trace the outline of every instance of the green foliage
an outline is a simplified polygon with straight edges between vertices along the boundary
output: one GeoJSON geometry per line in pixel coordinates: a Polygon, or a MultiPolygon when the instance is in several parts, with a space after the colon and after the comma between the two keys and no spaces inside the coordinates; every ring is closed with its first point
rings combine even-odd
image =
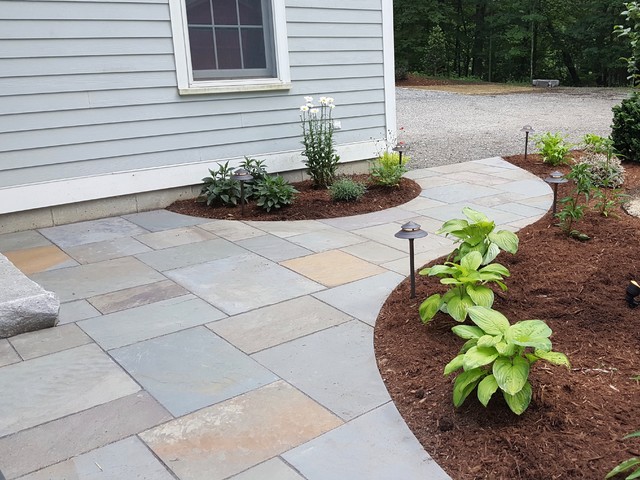
{"type": "Polygon", "coordinates": [[[353,180],[345,177],[337,180],[329,187],[330,194],[333,201],[339,201],[350,202],[359,200],[366,192],[366,186],[362,183],[353,180]]]}
{"type": "Polygon", "coordinates": [[[629,196],[619,189],[614,189],[600,188],[592,195],[595,200],[594,208],[598,211],[601,216],[606,217],[612,216],[617,217],[617,214],[613,211],[618,209],[626,200],[629,196]]]}
{"type": "Polygon", "coordinates": [[[403,155],[402,162],[400,162],[400,157],[398,152],[383,151],[379,157],[373,161],[370,169],[370,173],[373,183],[387,187],[393,187],[398,186],[402,178],[402,175],[407,171],[406,164],[409,160],[409,157],[403,155]]]}
{"type": "MultiPolygon", "coordinates": [[[[622,462],[613,469],[606,475],[605,480],[615,477],[617,475],[627,471],[633,469],[633,470],[629,475],[625,477],[625,480],[631,480],[640,478],[640,458],[636,457],[632,457],[627,460],[622,462]]],[[[637,431],[622,438],[625,439],[637,437],[640,437],[640,431],[637,431]]]]}
{"type": "Polygon", "coordinates": [[[596,134],[592,134],[588,133],[583,136],[583,144],[584,148],[587,152],[591,152],[601,154],[606,154],[611,151],[612,141],[608,138],[603,137],[596,134]]]}
{"type": "Polygon", "coordinates": [[[571,195],[560,200],[562,208],[555,216],[560,220],[559,225],[566,234],[577,238],[581,240],[587,240],[588,238],[580,238],[580,233],[573,229],[574,224],[582,219],[588,207],[590,197],[593,191],[593,183],[591,178],[589,165],[585,163],[578,163],[573,166],[570,173],[565,177],[575,182],[575,189],[571,195]]]}
{"type": "Polygon", "coordinates": [[[626,18],[626,22],[631,25],[625,27],[617,24],[614,28],[614,33],[617,33],[619,37],[628,37],[631,48],[631,55],[627,58],[622,58],[626,62],[628,75],[627,79],[631,81],[632,85],[636,85],[640,77],[638,66],[638,61],[640,61],[640,2],[634,1],[623,4],[626,9],[620,14],[626,18]]]}
{"type": "Polygon", "coordinates": [[[300,107],[300,116],[303,133],[303,139],[304,151],[302,155],[308,158],[305,164],[316,187],[327,187],[332,184],[335,178],[340,158],[336,153],[333,137],[334,133],[334,126],[332,116],[332,112],[335,106],[333,98],[327,97],[321,97],[318,105],[313,105],[313,97],[305,97],[306,104],[300,107]]]}
{"type": "Polygon", "coordinates": [[[566,142],[566,137],[559,133],[544,132],[546,133],[535,137],[535,144],[541,154],[543,162],[555,166],[568,163],[569,158],[568,154],[572,145],[566,142]]]}
{"type": "Polygon", "coordinates": [[[587,150],[585,154],[580,158],[579,164],[588,164],[588,169],[592,182],[595,187],[612,188],[616,188],[624,183],[625,170],[618,158],[610,154],[604,153],[599,153],[592,150],[587,150]]]}
{"type": "MultiPolygon", "coordinates": [[[[210,206],[211,204],[237,205],[240,200],[241,194],[241,189],[240,182],[230,179],[233,172],[226,161],[224,164],[218,164],[217,172],[209,168],[210,176],[202,179],[204,183],[198,199],[210,206]]],[[[246,200],[246,192],[245,193],[245,202],[246,200]]]]}
{"type": "Polygon", "coordinates": [[[518,251],[519,239],[514,233],[505,230],[495,231],[495,222],[491,221],[483,214],[465,206],[462,211],[468,220],[460,219],[453,219],[446,222],[436,233],[454,237],[459,245],[450,256],[454,261],[458,261],[470,252],[477,251],[482,255],[482,266],[492,262],[502,250],[514,254],[518,251]]]}
{"type": "Polygon", "coordinates": [[[254,185],[254,195],[257,199],[256,204],[268,212],[272,209],[278,209],[285,205],[292,204],[295,194],[299,192],[292,186],[280,175],[274,176],[267,175],[259,182],[254,185]]]}
{"type": "Polygon", "coordinates": [[[636,91],[628,98],[622,101],[621,104],[613,107],[613,120],[611,137],[615,150],[627,161],[640,162],[640,93],[636,91]]]}
{"type": "Polygon", "coordinates": [[[511,325],[506,317],[499,312],[483,306],[469,306],[468,313],[475,326],[462,325],[451,328],[454,333],[467,341],[458,355],[445,366],[444,374],[448,375],[458,370],[463,370],[455,379],[453,391],[453,402],[455,407],[459,407],[476,388],[479,401],[486,407],[495,392],[500,390],[508,406],[515,414],[520,415],[528,408],[532,397],[532,389],[528,379],[531,365],[540,360],[570,368],[570,363],[564,354],[552,351],[551,330],[542,320],[524,320],[511,325]]]}
{"type": "Polygon", "coordinates": [[[467,312],[470,307],[476,306],[491,307],[494,301],[494,291],[486,285],[495,282],[504,292],[508,289],[503,282],[504,278],[510,275],[509,271],[502,265],[494,263],[482,267],[483,256],[477,251],[472,251],[463,256],[459,263],[447,262],[443,265],[437,265],[419,271],[420,275],[436,276],[440,278],[440,284],[452,286],[444,295],[436,294],[430,296],[420,305],[419,314],[424,324],[430,322],[438,311],[448,314],[458,322],[464,322],[467,317],[467,312]]]}

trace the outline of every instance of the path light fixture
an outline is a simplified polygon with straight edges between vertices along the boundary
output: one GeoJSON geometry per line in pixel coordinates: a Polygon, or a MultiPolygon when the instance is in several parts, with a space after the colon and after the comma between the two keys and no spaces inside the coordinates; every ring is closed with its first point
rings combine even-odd
{"type": "Polygon", "coordinates": [[[408,151],[410,150],[410,146],[404,143],[399,143],[394,148],[393,146],[392,151],[397,152],[399,155],[399,165],[402,166],[402,163],[403,153],[408,151]]]}
{"type": "Polygon", "coordinates": [[[558,185],[567,183],[568,181],[561,172],[557,171],[553,171],[544,181],[553,187],[553,191],[554,195],[553,198],[553,207],[552,212],[554,217],[556,215],[557,195],[558,185]]]}
{"type": "Polygon", "coordinates": [[[640,294],[640,286],[635,280],[631,280],[629,284],[626,289],[626,300],[630,308],[636,308],[640,303],[636,299],[640,294]]]}
{"type": "Polygon", "coordinates": [[[535,132],[535,131],[531,125],[524,125],[520,131],[525,133],[525,148],[524,159],[526,162],[527,158],[528,152],[529,134],[535,132]]]}
{"type": "Polygon", "coordinates": [[[410,298],[416,298],[415,287],[415,271],[414,248],[414,239],[426,237],[428,233],[422,230],[420,225],[411,221],[401,226],[401,230],[395,234],[395,238],[405,239],[409,240],[410,271],[411,289],[411,293],[410,298]]]}
{"type": "Polygon", "coordinates": [[[244,188],[245,182],[253,180],[253,176],[244,168],[240,167],[234,171],[234,172],[231,176],[232,180],[240,182],[241,194],[240,202],[241,204],[241,216],[244,217],[244,207],[245,201],[244,188]]]}

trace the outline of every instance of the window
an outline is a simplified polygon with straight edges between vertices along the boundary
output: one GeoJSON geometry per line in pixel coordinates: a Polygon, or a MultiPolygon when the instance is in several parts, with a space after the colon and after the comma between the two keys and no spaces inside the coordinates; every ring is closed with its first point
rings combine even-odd
{"type": "Polygon", "coordinates": [[[208,93],[218,91],[256,90],[279,88],[290,88],[286,27],[284,15],[284,0],[171,0],[172,23],[179,89],[181,94],[198,93],[208,93]]]}

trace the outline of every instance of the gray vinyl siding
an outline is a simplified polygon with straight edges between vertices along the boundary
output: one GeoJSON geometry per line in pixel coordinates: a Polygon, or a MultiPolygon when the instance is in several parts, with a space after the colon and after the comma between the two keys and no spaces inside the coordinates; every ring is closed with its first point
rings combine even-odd
{"type": "Polygon", "coordinates": [[[168,0],[50,0],[46,1],[0,0],[0,187],[203,161],[220,161],[233,157],[299,150],[300,144],[299,108],[305,95],[330,95],[336,99],[335,118],[342,121],[343,129],[336,134],[337,143],[351,143],[381,137],[386,131],[384,93],[381,0],[330,0],[320,3],[315,0],[288,0],[286,10],[292,83],[290,91],[234,93],[178,96],[168,0]]]}

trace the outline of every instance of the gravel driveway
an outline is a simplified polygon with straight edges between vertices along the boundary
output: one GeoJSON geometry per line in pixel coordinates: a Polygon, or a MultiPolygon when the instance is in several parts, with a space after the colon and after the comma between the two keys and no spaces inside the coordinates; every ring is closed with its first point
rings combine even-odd
{"type": "MultiPolygon", "coordinates": [[[[529,93],[491,95],[467,95],[438,91],[409,88],[396,88],[398,126],[405,127],[401,139],[411,145],[411,161],[409,166],[413,169],[480,159],[489,157],[524,153],[524,134],[519,131],[526,124],[532,125],[537,133],[558,131],[568,135],[571,142],[577,143],[586,132],[607,136],[610,132],[612,113],[611,108],[627,96],[626,91],[621,89],[594,89],[561,88],[529,93]]],[[[532,141],[529,147],[530,151],[535,151],[532,141]]]]}

